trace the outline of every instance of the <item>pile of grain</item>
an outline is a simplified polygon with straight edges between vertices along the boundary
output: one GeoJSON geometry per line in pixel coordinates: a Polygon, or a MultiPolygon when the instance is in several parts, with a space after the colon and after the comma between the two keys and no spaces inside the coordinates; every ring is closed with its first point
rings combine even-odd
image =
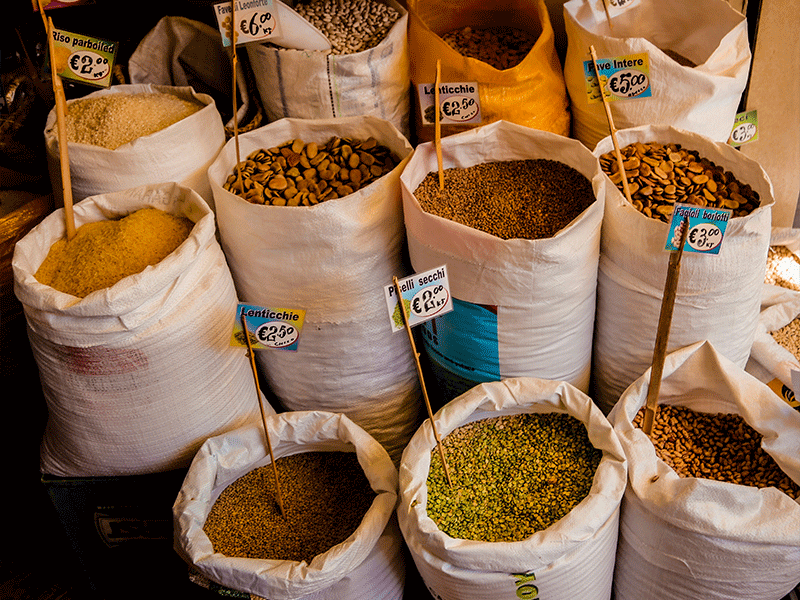
{"type": "Polygon", "coordinates": [[[65,293],[82,298],[95,291],[109,287],[126,277],[140,272],[150,265],[155,265],[175,250],[188,236],[194,224],[191,220],[154,208],[143,208],[119,220],[100,221],[81,225],[72,240],[60,239],[52,245],[47,256],[35,274],[36,279],[43,284],[65,293]]]}
{"type": "Polygon", "coordinates": [[[93,145],[113,150],[140,137],[155,133],[187,117],[203,108],[199,103],[183,99],[171,94],[156,92],[140,94],[111,94],[75,100],[69,104],[66,119],[67,138],[69,142],[93,145]]]}
{"type": "Polygon", "coordinates": [[[770,246],[767,261],[767,267],[765,277],[765,283],[782,287],[796,291],[800,291],[800,258],[785,246],[778,245],[776,246],[770,246]]]}

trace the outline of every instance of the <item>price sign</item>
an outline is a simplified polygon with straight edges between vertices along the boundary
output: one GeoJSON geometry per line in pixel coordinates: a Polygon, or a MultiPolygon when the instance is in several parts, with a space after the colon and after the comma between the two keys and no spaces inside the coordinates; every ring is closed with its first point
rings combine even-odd
{"type": "Polygon", "coordinates": [[[584,73],[589,104],[602,102],[602,94],[609,101],[648,97],[652,95],[649,76],[649,57],[647,53],[642,53],[620,57],[597,59],[597,74],[592,60],[584,61],[584,73]]]}
{"type": "Polygon", "coordinates": [[[402,302],[411,327],[453,310],[452,299],[449,288],[446,266],[442,266],[435,269],[411,276],[398,281],[401,294],[399,299],[394,285],[385,286],[385,296],[391,324],[394,331],[399,331],[405,328],[400,306],[402,302]]]}
{"type": "Polygon", "coordinates": [[[734,147],[738,147],[744,144],[758,140],[758,119],[756,110],[749,111],[737,114],[734,120],[733,128],[729,139],[728,144],[734,147]]]}
{"type": "Polygon", "coordinates": [[[302,329],[305,314],[305,310],[285,309],[273,309],[239,303],[230,344],[231,346],[247,347],[246,335],[250,337],[250,342],[253,349],[280,349],[296,351],[302,329]],[[241,321],[243,313],[249,329],[244,332],[241,321]]]}
{"type": "MultiPolygon", "coordinates": [[[[467,82],[465,83],[442,83],[439,87],[439,115],[440,123],[444,125],[457,124],[475,124],[481,122],[480,100],[477,82],[467,82]]],[[[435,125],[436,112],[435,101],[435,84],[418,84],[418,90],[420,109],[423,125],[435,125]]]]}
{"type": "Polygon", "coordinates": [[[111,83],[111,74],[117,51],[117,43],[81,35],[62,30],[53,29],[54,52],[51,60],[52,68],[63,79],[67,79],[98,87],[109,87],[111,83]]]}
{"type": "Polygon", "coordinates": [[[234,0],[235,12],[231,6],[231,2],[225,2],[213,5],[224,46],[231,46],[231,39],[235,39],[237,45],[267,40],[277,34],[279,26],[275,8],[272,0],[234,0]]]}
{"type": "Polygon", "coordinates": [[[722,243],[727,225],[732,214],[732,210],[724,209],[700,207],[689,204],[676,203],[674,209],[666,246],[666,250],[677,251],[684,226],[688,228],[685,244],[683,250],[687,252],[693,252],[707,254],[718,254],[722,243]]]}

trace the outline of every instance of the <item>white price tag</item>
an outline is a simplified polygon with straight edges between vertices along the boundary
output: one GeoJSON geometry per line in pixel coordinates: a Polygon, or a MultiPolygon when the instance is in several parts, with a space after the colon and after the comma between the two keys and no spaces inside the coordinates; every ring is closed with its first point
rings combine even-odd
{"type": "MultiPolygon", "coordinates": [[[[403,306],[411,327],[453,310],[452,301],[447,274],[446,265],[407,277],[398,281],[403,306]]],[[[396,286],[392,284],[385,287],[385,296],[391,324],[394,331],[399,331],[405,328],[398,298],[396,286]]]]}
{"type": "Polygon", "coordinates": [[[233,37],[238,45],[267,40],[271,37],[276,36],[279,30],[279,24],[273,0],[234,0],[233,4],[236,11],[232,10],[231,2],[225,2],[213,5],[224,47],[230,46],[233,37]]]}
{"type": "MultiPolygon", "coordinates": [[[[473,124],[480,123],[482,119],[478,86],[478,82],[466,82],[462,83],[439,83],[439,112],[440,124],[444,125],[461,124],[473,124]]],[[[423,125],[434,125],[436,116],[435,99],[435,84],[418,84],[419,105],[423,125]]]]}

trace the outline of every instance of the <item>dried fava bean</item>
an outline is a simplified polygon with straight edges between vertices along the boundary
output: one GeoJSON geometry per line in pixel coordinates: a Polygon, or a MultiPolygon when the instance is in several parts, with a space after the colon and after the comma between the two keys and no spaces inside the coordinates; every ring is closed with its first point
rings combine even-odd
{"type": "Polygon", "coordinates": [[[769,333],[776,342],[788,350],[800,361],[800,318],[795,318],[786,325],[779,329],[769,333]]]}
{"type": "MultiPolygon", "coordinates": [[[[795,499],[800,498],[800,487],[783,472],[774,460],[761,446],[762,436],[748,424],[740,415],[731,413],[706,413],[675,405],[659,404],[650,438],[655,448],[657,456],[670,466],[680,477],[691,477],[709,479],[760,488],[775,487],[795,499]]],[[[636,415],[633,425],[641,427],[644,412],[644,407],[636,415]]]]}
{"type": "Polygon", "coordinates": [[[602,453],[591,445],[584,424],[572,416],[562,413],[521,413],[484,419],[459,427],[442,439],[452,486],[447,483],[439,452],[433,449],[427,483],[428,491],[427,514],[445,534],[455,538],[490,542],[523,540],[537,531],[545,529],[563,517],[589,493],[602,453]]]}
{"type": "Polygon", "coordinates": [[[778,245],[776,246],[770,246],[767,258],[767,265],[765,277],[765,283],[797,291],[800,291],[800,258],[785,246],[778,245]]]}
{"type": "Polygon", "coordinates": [[[530,32],[512,27],[499,26],[486,28],[476,28],[466,27],[448,32],[441,37],[444,41],[463,56],[477,59],[490,65],[499,70],[509,69],[519,64],[529,53],[533,47],[538,37],[530,32]]]}
{"type": "Polygon", "coordinates": [[[377,46],[386,36],[391,28],[400,16],[397,10],[379,0],[349,0],[345,2],[341,0],[311,0],[307,2],[299,2],[294,6],[294,10],[327,36],[332,46],[331,53],[337,55],[352,54],[364,51],[377,46]]]}
{"type": "Polygon", "coordinates": [[[214,503],[203,527],[215,551],[230,557],[255,558],[312,562],[313,558],[347,539],[358,527],[376,496],[354,452],[310,451],[276,459],[285,514],[281,516],[276,503],[272,465],[253,469],[229,485],[214,503]]]}
{"type": "Polygon", "coordinates": [[[253,151],[240,165],[240,169],[234,169],[223,184],[223,188],[232,193],[239,195],[251,203],[278,206],[311,206],[326,200],[348,196],[393,170],[401,160],[388,148],[380,144],[373,138],[363,140],[352,138],[331,137],[323,148],[312,142],[307,144],[300,139],[290,140],[276,147],[253,151]]]}
{"type": "Polygon", "coordinates": [[[566,226],[594,202],[595,198],[591,182],[577,170],[561,162],[545,159],[527,159],[484,163],[465,168],[444,168],[444,189],[440,189],[438,173],[428,173],[413,193],[424,211],[494,235],[503,239],[521,238],[536,239],[551,237],[566,226]]]}
{"type": "MultiPolygon", "coordinates": [[[[637,142],[620,149],[634,207],[648,217],[669,222],[675,202],[713,208],[731,208],[734,217],[747,216],[761,204],[759,194],[748,184],[738,181],[733,174],[700,155],[697,151],[684,149],[680,144],[652,142],[645,143],[637,142]]],[[[622,175],[614,152],[606,152],[599,157],[601,167],[615,185],[623,192],[622,175]]]]}

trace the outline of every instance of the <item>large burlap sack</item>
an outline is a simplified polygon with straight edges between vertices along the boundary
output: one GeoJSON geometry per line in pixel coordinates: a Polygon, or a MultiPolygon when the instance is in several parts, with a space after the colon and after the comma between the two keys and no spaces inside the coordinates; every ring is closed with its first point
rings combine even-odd
{"type": "Polygon", "coordinates": [[[259,350],[257,360],[282,407],[289,410],[325,410],[344,413],[386,446],[395,461],[418,424],[420,409],[420,386],[408,337],[393,333],[383,291],[395,275],[401,278],[409,271],[404,258],[404,235],[399,177],[413,149],[392,123],[369,116],[318,120],[282,119],[238,137],[242,159],[257,149],[274,147],[296,138],[322,146],[333,136],[365,139],[371,136],[403,160],[394,170],[351,195],[308,207],[256,205],[221,187],[236,163],[235,142],[230,140],[208,172],[215,196],[221,241],[242,302],[267,307],[306,310],[297,350],[259,350]]]}
{"type": "Polygon", "coordinates": [[[584,62],[591,59],[589,48],[593,45],[599,59],[616,58],[643,53],[648,53],[651,96],[611,102],[615,128],[622,129],[651,124],[663,124],[698,133],[718,142],[727,142],[742,95],[748,81],[751,57],[746,18],[723,0],[701,0],[687,4],[679,0],[642,0],[620,7],[604,0],[569,0],[563,7],[568,44],[564,67],[564,74],[573,116],[572,136],[591,148],[608,134],[608,122],[602,102],[589,103],[584,62]],[[665,51],[676,52],[698,66],[683,65],[665,51]],[[613,25],[610,30],[604,7],[607,3],[613,25]]]}
{"type": "Polygon", "coordinates": [[[258,418],[257,392],[248,359],[242,349],[229,346],[238,301],[231,275],[215,234],[214,214],[196,192],[173,183],[150,185],[88,198],[73,207],[76,229],[85,223],[122,217],[138,209],[151,206],[190,218],[196,224],[187,240],[161,262],[81,299],[37,282],[35,274],[55,241],[66,236],[63,208],[49,216],[16,244],[13,261],[15,292],[24,308],[32,351],[38,365],[49,415],[41,447],[41,470],[55,476],[135,475],[186,467],[204,440],[258,418]]]}
{"type": "MultiPolygon", "coordinates": [[[[284,560],[236,558],[216,553],[203,527],[214,502],[228,485],[252,469],[270,463],[263,426],[253,425],[208,440],[200,449],[192,463],[173,507],[176,552],[211,580],[235,590],[247,592],[272,600],[340,600],[346,598],[366,598],[378,600],[402,600],[405,576],[401,536],[394,514],[397,498],[397,470],[384,448],[346,416],[322,411],[280,413],[267,418],[267,425],[275,459],[302,452],[329,451],[355,452],[373,489],[377,495],[358,528],[348,539],[316,557],[309,563],[284,560]]],[[[284,497],[284,505],[289,507],[293,499],[284,497]]]]}
{"type": "MultiPolygon", "coordinates": [[[[207,169],[225,143],[225,131],[219,112],[211,96],[197,93],[192,88],[146,84],[123,84],[92,92],[82,98],[89,98],[112,94],[139,94],[159,92],[172,94],[184,99],[198,102],[204,106],[201,110],[160,131],[136,139],[113,150],[93,145],[69,142],[68,146],[70,175],[73,201],[77,202],[87,197],[150,184],[175,181],[194,190],[213,207],[213,196],[207,180],[207,169]]],[[[48,116],[44,132],[48,166],[57,206],[63,206],[63,186],[61,178],[60,157],[56,113],[53,108],[48,116]]],[[[75,100],[66,102],[68,107],[75,100]]]]}
{"type": "MultiPolygon", "coordinates": [[[[434,140],[434,125],[422,125],[417,85],[435,83],[437,60],[441,61],[441,82],[478,82],[482,125],[502,120],[566,136],[570,133],[569,102],[561,66],[555,47],[553,30],[544,0],[505,0],[501,2],[487,3],[476,0],[408,0],[410,18],[408,32],[411,62],[412,97],[415,109],[415,138],[421,142],[434,140]],[[468,26],[475,28],[506,26],[525,29],[538,36],[533,48],[519,64],[509,69],[501,70],[477,59],[463,56],[441,39],[445,33],[468,26]]],[[[472,128],[477,125],[447,125],[441,127],[442,136],[446,136],[472,128]]]]}
{"type": "Polygon", "coordinates": [[[336,55],[327,51],[312,51],[281,48],[268,44],[248,44],[246,48],[255,79],[259,95],[269,123],[284,118],[325,119],[366,115],[390,121],[406,138],[410,136],[409,51],[407,36],[408,14],[403,5],[393,0],[381,0],[401,14],[382,41],[372,48],[357,53],[336,55]]]}
{"type": "MultiPolygon", "coordinates": [[[[627,457],[629,484],[623,497],[618,554],[614,578],[614,590],[617,600],[637,600],[663,597],[667,589],[669,596],[686,600],[724,600],[740,597],[780,600],[800,581],[800,503],[774,487],[760,488],[700,478],[682,478],[657,456],[651,440],[631,422],[646,400],[651,374],[649,370],[627,389],[609,416],[627,457]]],[[[800,416],[763,384],[716,351],[709,342],[697,342],[666,357],[660,389],[659,403],[682,406],[701,412],[739,413],[750,426],[763,435],[762,447],[791,479],[800,484],[800,416]]]]}
{"type": "Polygon", "coordinates": [[[423,580],[435,597],[444,600],[471,600],[528,598],[575,599],[609,599],[616,551],[620,503],[626,484],[626,462],[620,445],[609,423],[589,397],[568,383],[529,378],[517,378],[479,385],[450,402],[436,413],[434,419],[439,436],[443,438],[456,428],[481,419],[520,413],[566,413],[580,420],[586,427],[591,444],[603,453],[589,494],[562,519],[524,540],[515,542],[490,542],[456,539],[442,532],[427,514],[427,480],[432,452],[436,452],[436,440],[429,419],[417,431],[405,451],[400,467],[400,502],[397,510],[401,531],[423,580]]]}
{"type": "MultiPolygon", "coordinates": [[[[719,255],[705,255],[683,252],[669,339],[668,352],[701,340],[710,340],[717,350],[743,368],[747,363],[754,337],[760,308],[771,227],[771,212],[774,200],[771,182],[760,165],[729,146],[696,134],[661,125],[639,127],[618,131],[617,136],[621,148],[635,142],[679,143],[729,171],[741,182],[749,184],[760,196],[760,207],[747,216],[729,220],[719,255]]],[[[602,231],[598,278],[593,363],[593,380],[596,401],[607,414],[624,390],[651,365],[669,258],[665,249],[669,226],[662,221],[646,217],[630,204],[615,186],[609,185],[602,231]]],[[[595,147],[594,154],[598,156],[613,149],[611,137],[606,137],[595,147]]]]}
{"type": "Polygon", "coordinates": [[[422,324],[424,344],[440,385],[449,400],[480,382],[512,377],[527,376],[566,381],[586,392],[589,385],[598,257],[606,188],[605,179],[595,158],[580,143],[562,136],[500,121],[442,139],[443,168],[464,168],[488,162],[547,158],[568,165],[590,180],[597,199],[574,221],[550,238],[505,240],[474,228],[425,212],[413,193],[428,173],[437,171],[437,159],[433,142],[419,145],[401,177],[408,248],[415,273],[446,265],[455,310],[422,324]]]}

